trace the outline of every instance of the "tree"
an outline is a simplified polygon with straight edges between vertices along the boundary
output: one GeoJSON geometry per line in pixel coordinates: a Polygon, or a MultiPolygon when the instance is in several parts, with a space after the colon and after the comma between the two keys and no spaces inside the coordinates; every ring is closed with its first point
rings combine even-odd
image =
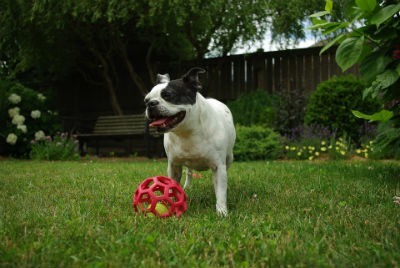
{"type": "Polygon", "coordinates": [[[196,58],[201,59],[211,50],[216,51],[223,55],[225,55],[230,52],[235,44],[239,42],[245,42],[261,39],[267,25],[266,8],[266,0],[252,0],[248,1],[240,0],[233,0],[229,1],[221,0],[206,1],[196,0],[189,1],[185,0],[170,1],[166,0],[152,0],[146,1],[139,13],[139,27],[156,29],[160,29],[161,36],[167,36],[175,39],[175,35],[183,40],[182,42],[190,44],[196,58]]]}
{"type": "Polygon", "coordinates": [[[128,75],[135,89],[144,95],[153,82],[154,73],[152,63],[156,60],[202,59],[209,50],[217,50],[223,55],[227,54],[236,43],[260,38],[265,28],[265,1],[259,0],[246,1],[242,0],[225,1],[221,0],[206,1],[194,0],[189,1],[185,0],[169,1],[165,0],[137,1],[128,2],[113,0],[87,0],[75,1],[71,0],[61,1],[54,0],[42,1],[22,1],[2,0],[0,4],[2,11],[0,18],[1,23],[0,34],[3,38],[0,42],[0,61],[6,66],[2,68],[2,74],[20,79],[57,82],[78,71],[84,82],[106,88],[109,93],[111,106],[115,114],[122,114],[123,110],[119,104],[117,91],[121,84],[121,70],[128,75]],[[147,66],[147,77],[138,74],[138,69],[147,66]]]}
{"type": "MultiPolygon", "coordinates": [[[[301,0],[288,0],[284,1],[278,0],[269,0],[267,8],[268,12],[268,17],[271,25],[272,41],[279,43],[282,47],[286,47],[290,44],[296,44],[298,40],[302,40],[306,38],[306,32],[307,26],[304,26],[310,23],[309,15],[321,10],[321,6],[324,6],[326,0],[311,0],[307,1],[301,0]]],[[[353,0],[335,0],[335,5],[331,12],[331,20],[340,20],[347,17],[346,11],[353,0]]],[[[321,37],[317,32],[315,37],[321,37]]]]}
{"type": "Polygon", "coordinates": [[[365,114],[364,112],[370,113],[373,111],[352,111],[355,116],[372,121],[380,121],[376,143],[377,148],[386,156],[400,158],[400,44],[399,40],[400,30],[400,2],[396,0],[356,0],[351,8],[352,16],[350,20],[329,22],[324,18],[330,16],[333,4],[332,0],[327,0],[325,11],[319,12],[313,15],[314,27],[328,33],[339,30],[345,30],[345,33],[339,35],[325,46],[321,52],[334,45],[339,44],[336,54],[336,61],[343,71],[358,63],[361,77],[368,83],[368,87],[364,90],[363,95],[381,99],[385,102],[385,108],[372,114],[365,114]]]}

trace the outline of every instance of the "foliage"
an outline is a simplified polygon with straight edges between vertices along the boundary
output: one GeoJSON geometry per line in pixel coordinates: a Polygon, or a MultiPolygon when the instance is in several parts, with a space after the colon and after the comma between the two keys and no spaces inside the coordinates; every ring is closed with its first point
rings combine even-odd
{"type": "Polygon", "coordinates": [[[30,157],[31,159],[40,160],[74,160],[79,159],[79,155],[77,152],[77,141],[74,137],[70,137],[67,133],[58,133],[52,137],[50,136],[45,137],[43,140],[33,141],[31,146],[30,157]]]}
{"type": "Polygon", "coordinates": [[[271,94],[265,91],[258,90],[242,94],[235,100],[228,103],[228,105],[233,115],[236,124],[246,126],[259,125],[272,128],[282,134],[286,134],[293,128],[302,124],[305,112],[305,96],[294,90],[290,92],[271,94]]]}
{"type": "Polygon", "coordinates": [[[374,144],[375,151],[374,153],[377,157],[382,158],[391,158],[400,159],[400,126],[398,125],[396,120],[388,120],[390,121],[380,123],[378,127],[377,135],[374,144]]]}
{"type": "Polygon", "coordinates": [[[20,77],[41,83],[66,81],[100,87],[110,94],[110,102],[113,112],[117,114],[124,112],[116,95],[119,87],[134,88],[139,95],[144,95],[153,83],[155,77],[152,63],[162,61],[203,58],[210,49],[222,54],[228,54],[236,44],[261,38],[265,29],[265,1],[261,0],[250,1],[236,0],[232,1],[216,0],[206,2],[198,0],[189,1],[183,0],[173,1],[161,0],[145,1],[89,0],[75,1],[71,0],[63,1],[52,0],[46,1],[3,1],[1,5],[0,52],[1,73],[5,76],[20,77]],[[126,77],[130,79],[127,86],[126,77]]]}
{"type": "Polygon", "coordinates": [[[232,113],[235,123],[244,126],[261,125],[267,127],[275,127],[277,119],[278,108],[279,104],[279,99],[276,95],[272,95],[265,91],[258,90],[249,93],[243,94],[235,100],[228,103],[228,107],[229,107],[232,113]]]}
{"type": "Polygon", "coordinates": [[[174,42],[188,42],[192,47],[198,59],[204,58],[205,54],[210,51],[216,52],[221,55],[225,55],[231,51],[235,45],[249,41],[261,40],[266,29],[266,2],[262,0],[245,1],[241,0],[233,0],[229,1],[219,0],[206,1],[196,0],[189,1],[183,0],[176,1],[162,0],[152,0],[147,2],[147,5],[140,5],[137,11],[139,15],[138,27],[159,29],[161,35],[173,38],[180,37],[174,42]]]}
{"type": "Polygon", "coordinates": [[[32,140],[41,140],[47,135],[54,133],[59,129],[58,118],[55,112],[49,110],[50,105],[49,100],[46,96],[22,85],[22,84],[2,80],[0,83],[0,91],[5,98],[1,106],[0,115],[0,134],[1,142],[5,147],[5,153],[17,157],[28,157],[32,140]]]}
{"type": "Polygon", "coordinates": [[[169,267],[322,267],[392,267],[400,262],[399,206],[392,202],[393,195],[399,195],[398,189],[399,163],[370,161],[348,162],[333,161],[316,163],[284,161],[240,163],[235,161],[228,173],[229,180],[228,203],[230,217],[220,219],[216,216],[211,172],[202,172],[203,178],[194,180],[191,188],[185,190],[188,197],[188,211],[180,218],[161,219],[137,216],[132,209],[132,195],[141,181],[155,174],[165,174],[167,165],[166,161],[129,161],[125,159],[111,163],[103,160],[78,162],[4,161],[0,162],[1,210],[0,267],[7,267],[169,267]]]}
{"type": "Polygon", "coordinates": [[[308,98],[307,94],[306,94],[301,90],[291,89],[293,90],[286,90],[279,92],[275,93],[279,102],[277,110],[277,118],[274,125],[274,129],[280,133],[281,135],[285,135],[291,132],[291,130],[300,126],[303,124],[306,109],[305,109],[308,98]]]}
{"type": "Polygon", "coordinates": [[[329,128],[331,132],[335,131],[337,136],[347,135],[353,140],[358,142],[360,138],[360,131],[364,126],[364,121],[353,116],[350,110],[373,110],[378,109],[379,105],[377,101],[370,98],[362,99],[362,91],[365,86],[363,82],[350,75],[351,76],[335,77],[330,79],[319,84],[316,90],[311,95],[306,108],[305,123],[311,125],[321,125],[329,128]]]}
{"type": "Polygon", "coordinates": [[[276,159],[280,156],[281,150],[281,145],[280,138],[279,134],[275,133],[272,129],[261,126],[254,125],[252,126],[244,126],[236,125],[236,140],[234,150],[234,156],[236,160],[240,161],[259,160],[271,159],[276,159]]]}
{"type": "Polygon", "coordinates": [[[399,90],[400,84],[400,45],[399,41],[400,29],[400,22],[399,18],[400,8],[400,1],[372,0],[356,0],[351,9],[351,19],[340,22],[326,22],[332,11],[332,0],[327,0],[326,10],[312,15],[314,25],[313,29],[321,29],[325,34],[335,32],[339,30],[347,30],[347,32],[339,35],[325,46],[321,52],[338,43],[340,44],[336,53],[336,60],[340,67],[345,70],[358,63],[361,76],[368,84],[364,91],[364,97],[371,96],[375,98],[381,98],[386,104],[386,112],[379,111],[372,115],[362,115],[366,112],[374,112],[378,110],[361,110],[362,114],[355,112],[357,116],[362,117],[368,120],[373,119],[384,122],[390,120],[389,123],[385,123],[380,126],[378,135],[380,138],[376,140],[376,147],[384,155],[386,151],[390,155],[400,155],[399,139],[400,135],[392,135],[400,131],[400,94],[399,90]]]}
{"type": "MultiPolygon", "coordinates": [[[[309,15],[321,9],[323,2],[322,0],[311,0],[307,1],[299,0],[289,0],[285,1],[277,0],[270,0],[268,3],[268,13],[270,25],[270,29],[272,34],[272,40],[279,43],[281,47],[287,47],[292,43],[296,44],[298,40],[305,39],[308,34],[305,30],[305,25],[309,23],[309,15]]],[[[346,17],[345,10],[352,0],[335,0],[335,4],[332,11],[332,20],[342,19],[346,17]]]]}

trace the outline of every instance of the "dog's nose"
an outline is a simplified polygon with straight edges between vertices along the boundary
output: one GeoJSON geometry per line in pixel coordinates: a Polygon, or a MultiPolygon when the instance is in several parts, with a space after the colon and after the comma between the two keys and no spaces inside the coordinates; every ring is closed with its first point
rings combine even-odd
{"type": "Polygon", "coordinates": [[[155,100],[151,100],[147,102],[146,101],[146,105],[149,107],[154,107],[158,105],[159,103],[159,101],[155,100]]]}

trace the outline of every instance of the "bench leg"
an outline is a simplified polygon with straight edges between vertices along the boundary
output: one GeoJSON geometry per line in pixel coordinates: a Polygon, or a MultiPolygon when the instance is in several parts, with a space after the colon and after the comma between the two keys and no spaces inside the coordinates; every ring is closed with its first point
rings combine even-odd
{"type": "Polygon", "coordinates": [[[96,151],[96,155],[99,156],[99,141],[96,137],[95,141],[96,151]]]}
{"type": "Polygon", "coordinates": [[[83,156],[87,153],[84,151],[85,144],[84,140],[81,140],[80,138],[79,143],[79,152],[81,156],[83,156]]]}

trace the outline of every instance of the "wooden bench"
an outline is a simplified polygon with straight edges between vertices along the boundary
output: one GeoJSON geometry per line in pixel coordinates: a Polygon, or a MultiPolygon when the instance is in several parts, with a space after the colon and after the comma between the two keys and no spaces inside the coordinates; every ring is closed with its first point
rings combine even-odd
{"type": "MultiPolygon", "coordinates": [[[[93,131],[91,133],[77,134],[77,138],[79,141],[79,149],[81,154],[84,154],[84,148],[88,141],[93,140],[95,141],[96,150],[96,154],[99,155],[99,141],[106,139],[126,139],[136,137],[143,137],[146,147],[147,155],[150,156],[150,138],[161,136],[154,130],[149,128],[147,120],[143,114],[137,115],[106,116],[99,116],[96,121],[94,127],[93,131]]],[[[132,148],[131,143],[128,149],[130,153],[132,148]]]]}

